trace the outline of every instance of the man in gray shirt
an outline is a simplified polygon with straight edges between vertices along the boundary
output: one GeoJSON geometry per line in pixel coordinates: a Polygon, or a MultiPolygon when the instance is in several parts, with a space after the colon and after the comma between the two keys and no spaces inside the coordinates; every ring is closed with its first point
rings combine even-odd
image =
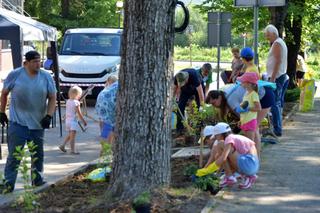
{"type": "Polygon", "coordinates": [[[0,120],[2,126],[8,125],[8,119],[5,112],[9,93],[11,93],[11,100],[9,109],[10,119],[8,133],[8,150],[9,152],[5,168],[5,181],[2,189],[2,193],[13,192],[17,176],[17,168],[21,162],[14,156],[17,146],[23,148],[26,143],[31,141],[34,143],[35,147],[32,163],[32,184],[35,186],[39,186],[45,183],[42,176],[43,168],[43,149],[44,129],[50,126],[52,116],[55,110],[56,98],[56,90],[54,82],[50,74],[40,69],[40,54],[35,51],[26,52],[24,66],[11,71],[5,81],[1,95],[0,120]]]}

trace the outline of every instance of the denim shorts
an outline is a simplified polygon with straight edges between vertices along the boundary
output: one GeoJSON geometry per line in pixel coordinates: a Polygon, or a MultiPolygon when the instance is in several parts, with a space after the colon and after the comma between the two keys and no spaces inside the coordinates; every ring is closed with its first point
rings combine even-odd
{"type": "Polygon", "coordinates": [[[254,175],[258,172],[260,163],[259,162],[259,158],[258,160],[257,156],[250,154],[242,154],[244,155],[239,155],[237,160],[239,172],[242,174],[249,176],[254,175]]]}
{"type": "Polygon", "coordinates": [[[264,109],[268,108],[274,105],[275,103],[275,99],[274,90],[270,87],[264,87],[265,90],[265,94],[262,99],[260,99],[261,108],[264,109]]]}
{"type": "Polygon", "coordinates": [[[101,137],[107,139],[110,134],[113,130],[114,129],[113,126],[107,123],[103,123],[103,129],[102,127],[101,137]]]}

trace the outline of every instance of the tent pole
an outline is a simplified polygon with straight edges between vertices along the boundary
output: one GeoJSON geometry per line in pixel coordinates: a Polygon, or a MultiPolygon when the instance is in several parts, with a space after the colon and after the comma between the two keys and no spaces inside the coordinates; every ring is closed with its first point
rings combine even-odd
{"type": "Polygon", "coordinates": [[[57,55],[57,46],[56,41],[50,41],[51,50],[53,63],[53,68],[55,83],[56,83],[57,93],[58,111],[59,117],[60,133],[60,137],[62,137],[62,126],[61,109],[60,91],[59,76],[58,60],[57,55]]]}

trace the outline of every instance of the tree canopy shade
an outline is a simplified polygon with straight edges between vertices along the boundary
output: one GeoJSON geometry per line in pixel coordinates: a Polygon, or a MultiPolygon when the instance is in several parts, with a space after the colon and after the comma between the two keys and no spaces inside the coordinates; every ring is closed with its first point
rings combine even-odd
{"type": "Polygon", "coordinates": [[[10,40],[12,52],[13,65],[16,68],[22,65],[22,41],[56,41],[56,28],[49,26],[25,16],[2,8],[0,8],[0,39],[5,40],[10,40]]]}
{"type": "Polygon", "coordinates": [[[114,145],[114,152],[113,169],[110,188],[109,191],[113,198],[128,199],[132,198],[140,193],[169,183],[170,177],[171,133],[170,123],[171,115],[172,84],[173,74],[173,53],[174,31],[174,18],[175,0],[152,1],[146,0],[126,0],[124,6],[125,15],[122,45],[122,54],[119,78],[119,90],[117,98],[117,119],[115,131],[116,137],[114,145]]]}

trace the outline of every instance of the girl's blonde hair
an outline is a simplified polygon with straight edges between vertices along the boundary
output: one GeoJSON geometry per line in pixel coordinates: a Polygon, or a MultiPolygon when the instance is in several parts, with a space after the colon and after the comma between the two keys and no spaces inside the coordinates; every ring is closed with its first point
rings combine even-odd
{"type": "Polygon", "coordinates": [[[72,86],[69,90],[68,95],[70,99],[75,99],[80,96],[81,96],[82,92],[82,89],[78,86],[72,86]]]}

